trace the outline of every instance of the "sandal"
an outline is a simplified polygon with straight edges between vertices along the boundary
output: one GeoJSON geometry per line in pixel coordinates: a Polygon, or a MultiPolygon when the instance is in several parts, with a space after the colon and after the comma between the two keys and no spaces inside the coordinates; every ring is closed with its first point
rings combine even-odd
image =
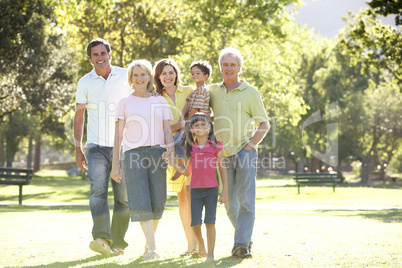
{"type": "Polygon", "coordinates": [[[149,248],[147,244],[144,246],[144,251],[143,256],[146,256],[148,254],[149,248]]]}
{"type": "Polygon", "coordinates": [[[189,256],[193,253],[189,251],[186,251],[180,254],[181,257],[188,256],[189,256]]]}
{"type": "Polygon", "coordinates": [[[193,249],[190,251],[186,251],[180,254],[181,257],[193,255],[194,254],[198,254],[198,250],[197,249],[193,249]]]}
{"type": "Polygon", "coordinates": [[[142,257],[142,260],[146,261],[149,260],[153,260],[160,259],[160,257],[156,252],[155,250],[149,250],[147,254],[142,257]]]}
{"type": "Polygon", "coordinates": [[[121,248],[114,248],[113,251],[113,255],[117,256],[124,255],[124,250],[121,248]]]}
{"type": "Polygon", "coordinates": [[[200,258],[203,257],[199,255],[199,251],[197,249],[193,249],[191,253],[192,258],[200,258]]]}

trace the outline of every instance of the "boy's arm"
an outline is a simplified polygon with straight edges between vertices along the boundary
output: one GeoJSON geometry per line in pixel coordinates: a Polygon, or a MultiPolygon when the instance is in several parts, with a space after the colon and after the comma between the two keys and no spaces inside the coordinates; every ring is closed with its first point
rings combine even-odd
{"type": "Polygon", "coordinates": [[[217,155],[218,162],[220,174],[221,175],[222,187],[221,195],[219,200],[221,204],[224,203],[226,203],[228,199],[228,195],[227,176],[226,167],[225,163],[225,159],[223,155],[223,151],[221,150],[217,155]]]}
{"type": "Polygon", "coordinates": [[[200,108],[192,108],[190,112],[191,113],[189,113],[187,118],[189,119],[187,120],[191,119],[192,116],[196,113],[200,111],[200,108]]]}

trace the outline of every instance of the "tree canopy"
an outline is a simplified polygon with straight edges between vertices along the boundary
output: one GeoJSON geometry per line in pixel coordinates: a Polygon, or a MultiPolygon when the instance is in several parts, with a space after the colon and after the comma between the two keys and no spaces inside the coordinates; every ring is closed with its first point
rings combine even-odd
{"type": "Polygon", "coordinates": [[[192,61],[206,60],[213,66],[213,73],[207,83],[221,82],[218,61],[219,50],[231,46],[241,49],[245,62],[240,76],[260,90],[273,127],[271,132],[262,143],[262,157],[269,151],[292,160],[300,167],[309,166],[311,171],[329,164],[309,153],[307,145],[319,152],[325,152],[327,148],[326,126],[336,122],[339,126],[339,165],[356,159],[369,167],[362,172],[363,182],[376,165],[386,166],[400,150],[400,120],[397,110],[389,106],[398,107],[402,90],[401,53],[402,36],[400,29],[382,24],[377,15],[396,15],[396,23],[400,26],[401,10],[399,1],[385,0],[370,0],[366,9],[357,14],[350,14],[346,19],[347,25],[336,38],[329,40],[319,36],[295,23],[286,8],[291,4],[299,5],[303,1],[295,0],[264,1],[260,0],[228,1],[204,0],[168,0],[159,2],[151,0],[81,0],[2,0],[0,4],[0,100],[0,119],[2,123],[0,130],[0,163],[7,157],[10,162],[22,139],[29,137],[40,144],[42,134],[47,134],[57,139],[56,143],[65,148],[73,147],[66,137],[72,134],[64,131],[68,115],[74,113],[74,97],[77,80],[92,69],[86,54],[86,46],[94,37],[101,37],[109,41],[112,47],[112,64],[125,67],[133,60],[144,58],[154,63],[161,58],[172,57],[177,61],[182,71],[182,82],[191,85],[189,67],[192,61]],[[302,128],[303,123],[311,116],[332,103],[338,104],[339,115],[337,119],[332,119],[328,116],[306,128],[302,128]],[[21,130],[15,126],[16,122],[29,126],[21,130]]]}

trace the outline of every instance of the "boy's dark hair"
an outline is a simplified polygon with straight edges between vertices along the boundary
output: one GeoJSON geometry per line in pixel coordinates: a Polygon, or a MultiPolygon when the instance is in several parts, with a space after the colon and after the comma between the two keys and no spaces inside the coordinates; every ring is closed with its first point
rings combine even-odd
{"type": "Polygon", "coordinates": [[[92,40],[91,41],[87,48],[87,53],[88,57],[91,57],[91,49],[96,46],[100,44],[103,44],[105,46],[108,53],[109,54],[111,50],[110,44],[105,40],[101,38],[96,38],[92,40]]]}
{"type": "Polygon", "coordinates": [[[185,132],[185,139],[186,155],[187,159],[191,159],[192,145],[194,141],[194,139],[190,129],[195,123],[199,121],[203,121],[208,122],[210,126],[210,130],[207,138],[211,140],[213,144],[215,149],[216,149],[217,143],[216,138],[214,134],[212,122],[209,121],[208,117],[204,114],[200,113],[197,113],[193,115],[193,116],[190,120],[190,121],[186,123],[185,132]]]}
{"type": "Polygon", "coordinates": [[[204,75],[207,74],[208,76],[207,80],[209,79],[212,73],[212,68],[210,64],[205,61],[198,61],[196,62],[192,62],[190,66],[190,72],[193,67],[197,67],[202,71],[204,75]]]}

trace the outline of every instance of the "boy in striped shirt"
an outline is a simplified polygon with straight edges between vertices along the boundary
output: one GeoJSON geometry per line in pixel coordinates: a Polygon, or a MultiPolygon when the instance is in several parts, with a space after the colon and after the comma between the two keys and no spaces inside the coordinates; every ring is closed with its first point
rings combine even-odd
{"type": "MultiPolygon", "coordinates": [[[[187,98],[187,103],[184,108],[182,113],[181,120],[183,120],[187,115],[187,120],[190,120],[192,116],[196,113],[202,113],[210,117],[210,105],[209,107],[210,96],[209,91],[205,84],[212,72],[212,68],[211,65],[204,61],[193,62],[190,66],[191,76],[192,81],[196,84],[196,88],[187,98]]],[[[184,162],[185,152],[183,144],[184,138],[184,129],[179,130],[174,136],[175,150],[175,156],[178,160],[180,165],[184,166],[184,162]]],[[[172,178],[173,181],[177,179],[182,175],[176,171],[172,178]]]]}

